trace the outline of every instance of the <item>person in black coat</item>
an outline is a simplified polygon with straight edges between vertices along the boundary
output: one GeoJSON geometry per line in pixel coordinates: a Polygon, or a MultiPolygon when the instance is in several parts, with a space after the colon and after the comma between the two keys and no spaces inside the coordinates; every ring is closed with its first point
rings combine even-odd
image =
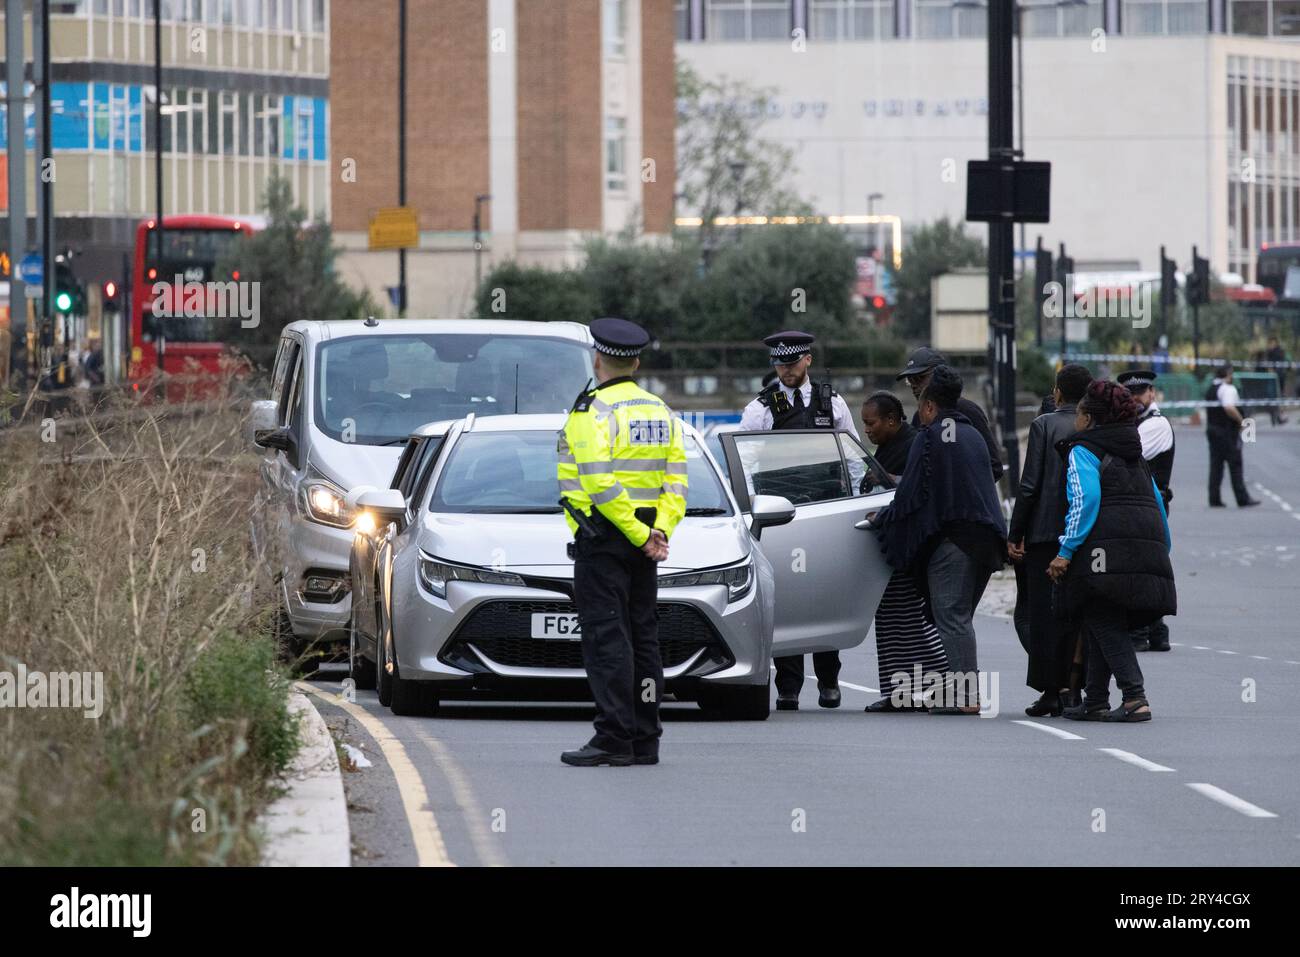
{"type": "Polygon", "coordinates": [[[1075,434],[1076,407],[1092,379],[1088,369],[1079,364],[1067,364],[1057,372],[1054,411],[1036,418],[1030,426],[1023,470],[1009,529],[1008,554],[1023,572],[1016,579],[1025,596],[1028,663],[1026,685],[1040,692],[1039,700],[1025,710],[1029,716],[1060,715],[1066,704],[1072,704],[1069,674],[1073,653],[1072,633],[1055,618],[1052,609],[1052,583],[1046,571],[1057,552],[1066,516],[1066,468],[1055,448],[1057,442],[1075,434]]]}
{"type": "MultiPolygon", "coordinates": [[[[881,699],[866,706],[866,713],[915,713],[926,708],[914,699],[922,689],[916,686],[920,675],[941,674],[947,671],[947,661],[939,634],[913,577],[905,571],[894,571],[877,607],[874,624],[881,699]]],[[[918,433],[905,418],[902,404],[890,391],[877,391],[865,400],[862,409],[863,432],[875,447],[874,458],[896,483],[905,470],[910,448],[918,433]]],[[[864,484],[872,481],[869,476],[863,479],[864,484]]]]}
{"type": "Polygon", "coordinates": [[[1092,382],[1076,410],[1076,433],[1058,444],[1058,450],[1067,463],[1068,511],[1058,553],[1049,566],[1048,575],[1062,586],[1056,613],[1077,624],[1088,645],[1085,699],[1081,705],[1064,709],[1064,716],[1073,720],[1146,721],[1152,717],[1130,631],[1161,616],[1176,614],[1176,590],[1169,555],[1171,542],[1164,502],[1145,462],[1136,424],[1139,407],[1126,388],[1112,381],[1092,382]],[[1122,695],[1122,704],[1112,711],[1109,706],[1109,682],[1113,673],[1122,695]]]}
{"type": "Polygon", "coordinates": [[[1002,567],[1006,554],[1006,528],[985,442],[970,420],[958,408],[963,379],[955,370],[943,365],[932,370],[921,398],[921,420],[924,426],[913,442],[892,503],[876,519],[886,560],[894,569],[911,572],[927,597],[948,663],[943,692],[945,703],[930,710],[932,714],[977,715],[981,707],[971,685],[979,679],[973,615],[992,573],[1002,567]]]}
{"type": "MultiPolygon", "coordinates": [[[[896,381],[906,381],[919,405],[910,422],[914,428],[922,425],[920,407],[923,394],[930,381],[934,369],[947,364],[943,353],[928,347],[921,347],[912,352],[903,371],[896,376],[896,381]]],[[[1004,469],[999,449],[984,411],[978,404],[963,395],[958,399],[955,409],[963,415],[984,441],[989,458],[992,476],[995,483],[1001,479],[1004,469]]]]}

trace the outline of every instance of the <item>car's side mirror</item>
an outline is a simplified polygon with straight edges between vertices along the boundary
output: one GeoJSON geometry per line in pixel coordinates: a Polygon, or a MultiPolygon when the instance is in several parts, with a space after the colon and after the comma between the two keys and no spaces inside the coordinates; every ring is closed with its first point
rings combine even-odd
{"type": "Polygon", "coordinates": [[[255,440],[256,432],[274,430],[277,426],[277,404],[271,400],[256,400],[251,403],[248,421],[249,438],[255,440]]]}
{"type": "Polygon", "coordinates": [[[756,540],[761,538],[761,533],[764,528],[787,524],[795,518],[795,507],[786,497],[762,494],[753,496],[751,503],[751,521],[750,530],[756,540]]]}
{"type": "Polygon", "coordinates": [[[293,459],[296,459],[297,451],[297,443],[293,432],[287,427],[270,429],[261,429],[254,432],[254,444],[261,448],[283,451],[293,459]]]}
{"type": "Polygon", "coordinates": [[[378,520],[386,522],[399,520],[406,515],[407,505],[405,497],[399,489],[368,489],[356,497],[356,506],[375,515],[378,520]]]}

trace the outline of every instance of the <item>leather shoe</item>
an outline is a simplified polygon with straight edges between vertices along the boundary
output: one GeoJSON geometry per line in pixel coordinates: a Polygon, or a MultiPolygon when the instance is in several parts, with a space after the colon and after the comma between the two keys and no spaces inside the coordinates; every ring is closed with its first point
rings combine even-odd
{"type": "Polygon", "coordinates": [[[1149,642],[1149,650],[1155,652],[1167,652],[1171,650],[1170,644],[1167,638],[1152,638],[1149,642]]]}
{"type": "Polygon", "coordinates": [[[632,763],[637,766],[650,765],[655,765],[659,763],[659,758],[657,753],[655,754],[634,754],[632,763]]]}
{"type": "Polygon", "coordinates": [[[588,744],[577,750],[566,751],[561,754],[561,761],[567,765],[585,767],[591,767],[604,765],[613,766],[631,766],[634,761],[633,755],[629,753],[622,754],[605,751],[588,744]]]}
{"type": "Polygon", "coordinates": [[[819,692],[819,697],[818,702],[820,707],[831,709],[838,708],[841,703],[841,693],[838,685],[829,685],[823,686],[820,682],[818,686],[819,692]]]}
{"type": "Polygon", "coordinates": [[[1062,715],[1063,707],[1059,693],[1044,692],[1034,704],[1025,708],[1025,713],[1032,717],[1051,716],[1056,717],[1062,715]]]}
{"type": "Polygon", "coordinates": [[[1226,507],[1225,503],[1221,501],[1209,501],[1209,507],[1214,508],[1222,508],[1226,507]]]}
{"type": "Polygon", "coordinates": [[[781,711],[797,711],[799,708],[799,699],[797,695],[792,696],[778,695],[776,702],[776,710],[781,711]]]}
{"type": "Polygon", "coordinates": [[[901,706],[895,703],[892,697],[886,697],[869,704],[863,709],[867,713],[891,713],[895,714],[906,713],[918,713],[926,710],[923,705],[917,704],[909,706],[901,706]]]}
{"type": "Polygon", "coordinates": [[[1262,501],[1255,499],[1249,499],[1238,503],[1238,507],[1241,508],[1256,506],[1260,505],[1262,501]]]}
{"type": "Polygon", "coordinates": [[[1144,637],[1143,638],[1133,639],[1134,652],[1145,652],[1150,650],[1150,643],[1148,638],[1144,637]]]}

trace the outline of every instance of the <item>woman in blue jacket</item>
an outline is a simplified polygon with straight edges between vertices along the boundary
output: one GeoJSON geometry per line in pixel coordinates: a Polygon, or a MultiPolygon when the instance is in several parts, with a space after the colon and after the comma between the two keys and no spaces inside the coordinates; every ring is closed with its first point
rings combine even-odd
{"type": "Polygon", "coordinates": [[[1076,433],[1056,445],[1067,462],[1068,511],[1058,553],[1047,572],[1060,587],[1057,615],[1078,623],[1087,647],[1087,676],[1083,703],[1063,714],[1070,719],[1136,722],[1152,718],[1140,667],[1128,632],[1159,617],[1176,614],[1176,593],[1169,553],[1171,542],[1164,503],[1144,461],[1135,421],[1141,409],[1124,387],[1106,379],[1092,382],[1076,409],[1076,433]],[[1109,683],[1113,673],[1123,700],[1113,711],[1109,705],[1109,683]]]}

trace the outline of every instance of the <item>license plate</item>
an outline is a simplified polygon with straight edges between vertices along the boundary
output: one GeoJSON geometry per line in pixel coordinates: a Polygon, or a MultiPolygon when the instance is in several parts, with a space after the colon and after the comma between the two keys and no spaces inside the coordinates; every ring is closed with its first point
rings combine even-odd
{"type": "Polygon", "coordinates": [[[531,617],[531,637],[537,639],[566,640],[580,641],[580,628],[577,615],[570,613],[534,613],[531,617]]]}

